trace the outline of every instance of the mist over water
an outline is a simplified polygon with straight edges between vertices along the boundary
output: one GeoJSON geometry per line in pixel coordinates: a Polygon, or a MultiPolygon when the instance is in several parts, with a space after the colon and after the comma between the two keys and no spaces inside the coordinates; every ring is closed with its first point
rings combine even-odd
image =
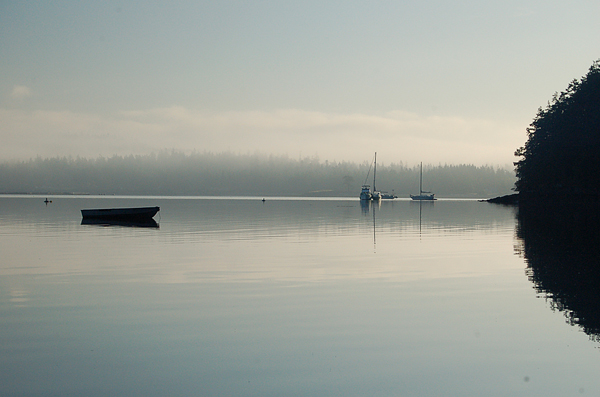
{"type": "MultiPolygon", "coordinates": [[[[379,159],[375,182],[373,156],[369,155],[370,160],[362,163],[321,161],[316,157],[295,159],[257,154],[247,155],[238,155],[230,153],[196,153],[188,156],[180,152],[162,151],[158,155],[99,158],[38,158],[23,162],[0,162],[0,193],[153,195],[174,196],[181,195],[208,196],[252,196],[357,197],[362,184],[376,185],[377,189],[405,197],[419,190],[420,169],[418,165],[407,165],[393,159],[379,159]]],[[[426,190],[432,190],[440,197],[487,198],[511,193],[516,177],[511,167],[462,165],[426,165],[424,169],[423,185],[426,190]]]]}

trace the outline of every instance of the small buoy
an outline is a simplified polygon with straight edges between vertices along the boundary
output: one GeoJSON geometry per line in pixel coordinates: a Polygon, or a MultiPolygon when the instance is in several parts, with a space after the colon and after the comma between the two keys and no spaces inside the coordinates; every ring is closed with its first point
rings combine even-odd
{"type": "Polygon", "coordinates": [[[44,202],[45,203],[47,204],[53,202],[51,201],[50,201],[46,198],[44,202]]]}
{"type": "Polygon", "coordinates": [[[262,202],[265,202],[266,201],[264,197],[262,200],[262,202]]]}

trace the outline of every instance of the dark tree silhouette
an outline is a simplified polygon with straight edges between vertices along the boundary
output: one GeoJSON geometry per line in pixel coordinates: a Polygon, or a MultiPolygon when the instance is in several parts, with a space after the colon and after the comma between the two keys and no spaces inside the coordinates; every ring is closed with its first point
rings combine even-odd
{"type": "Polygon", "coordinates": [[[525,259],[527,263],[526,275],[534,285],[535,290],[548,301],[552,309],[562,312],[569,324],[580,326],[591,339],[600,342],[600,297],[597,292],[600,285],[600,231],[597,226],[600,221],[600,212],[596,204],[567,206],[555,201],[541,203],[544,211],[538,211],[539,206],[519,206],[517,236],[520,242],[515,248],[525,259]]]}
{"type": "Polygon", "coordinates": [[[515,163],[517,179],[515,188],[519,193],[521,200],[575,197],[597,198],[600,194],[600,60],[593,63],[585,77],[571,82],[566,91],[555,94],[545,109],[541,108],[527,130],[528,139],[524,146],[518,149],[515,153],[521,160],[515,163]]]}

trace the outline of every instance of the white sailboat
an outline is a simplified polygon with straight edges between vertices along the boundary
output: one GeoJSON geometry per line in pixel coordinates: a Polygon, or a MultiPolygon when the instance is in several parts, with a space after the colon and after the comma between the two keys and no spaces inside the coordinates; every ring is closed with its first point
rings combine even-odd
{"type": "Polygon", "coordinates": [[[361,200],[372,200],[377,201],[381,199],[381,193],[377,191],[375,186],[376,180],[376,153],[375,151],[374,167],[373,190],[370,189],[370,185],[366,184],[370,172],[370,168],[364,183],[362,186],[360,196],[359,196],[361,200]]]}
{"type": "Polygon", "coordinates": [[[420,168],[420,191],[419,195],[413,195],[411,194],[410,196],[412,200],[427,200],[429,201],[436,200],[433,193],[427,191],[423,191],[422,188],[422,163],[421,161],[420,168]]]}
{"type": "Polygon", "coordinates": [[[381,194],[380,192],[376,190],[376,184],[375,186],[376,180],[376,170],[377,166],[376,161],[376,157],[377,153],[375,151],[374,162],[374,172],[373,183],[372,200],[377,201],[381,199],[381,194]]]}

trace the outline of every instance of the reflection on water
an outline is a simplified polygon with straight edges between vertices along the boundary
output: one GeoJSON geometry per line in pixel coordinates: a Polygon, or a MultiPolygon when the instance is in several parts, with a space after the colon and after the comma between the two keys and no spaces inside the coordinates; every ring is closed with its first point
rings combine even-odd
{"type": "MultiPolygon", "coordinates": [[[[567,326],[543,301],[532,297],[531,284],[523,275],[524,261],[514,253],[515,209],[464,200],[438,200],[433,204],[399,200],[363,205],[358,200],[286,199],[115,198],[82,197],[55,197],[46,205],[43,198],[0,197],[0,396],[114,396],[285,396],[289,395],[366,396],[452,396],[577,395],[583,387],[592,396],[600,393],[597,346],[576,328],[567,326]],[[147,206],[160,205],[160,227],[98,227],[81,223],[80,209],[147,206]]],[[[536,245],[523,227],[521,236],[529,261],[536,245]]]]}
{"type": "Polygon", "coordinates": [[[522,242],[519,249],[526,260],[529,280],[534,283],[536,290],[548,300],[552,309],[563,312],[569,324],[580,326],[592,339],[600,341],[600,214],[597,203],[570,203],[540,203],[535,207],[522,206],[519,211],[518,220],[518,236],[522,242]]]}
{"type": "Polygon", "coordinates": [[[434,205],[435,201],[431,200],[420,200],[414,201],[416,200],[411,200],[411,205],[415,207],[418,203],[419,211],[419,235],[421,235],[422,231],[422,225],[423,207],[431,207],[434,205]]]}

